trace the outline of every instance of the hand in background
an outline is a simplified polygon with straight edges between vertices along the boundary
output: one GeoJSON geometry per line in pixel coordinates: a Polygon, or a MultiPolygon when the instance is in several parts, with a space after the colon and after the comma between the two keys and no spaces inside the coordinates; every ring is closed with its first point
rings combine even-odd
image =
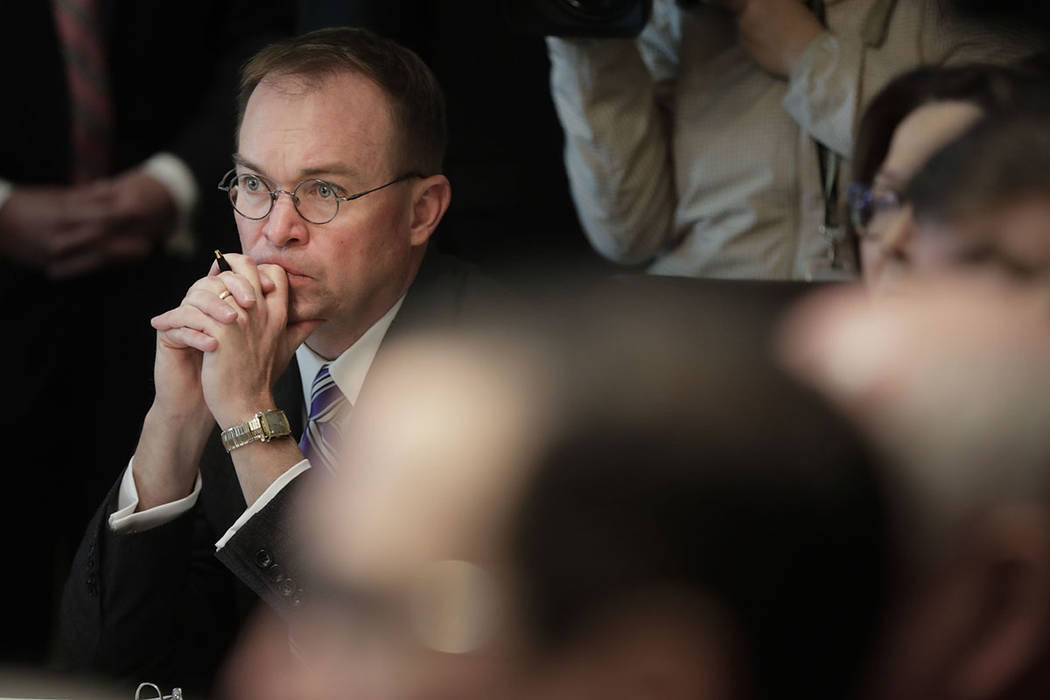
{"type": "Polygon", "coordinates": [[[741,45],[763,69],[778,77],[786,78],[807,47],[825,28],[801,0],[715,0],[735,16],[741,45]]]}
{"type": "Polygon", "coordinates": [[[86,230],[111,207],[111,195],[107,188],[98,183],[80,186],[27,186],[14,188],[8,200],[0,209],[0,252],[7,258],[31,268],[44,270],[58,258],[71,243],[86,235],[86,230]]]}
{"type": "Polygon", "coordinates": [[[60,255],[55,256],[45,270],[53,278],[73,277],[101,269],[137,261],[146,257],[172,230],[176,217],[175,204],[167,188],[153,177],[141,170],[129,170],[113,179],[92,184],[104,190],[107,206],[98,218],[86,220],[80,237],[65,237],[60,255]]]}
{"type": "Polygon", "coordinates": [[[176,219],[176,208],[167,188],[142,170],[130,170],[112,179],[73,186],[40,186],[16,187],[7,202],[0,209],[0,253],[26,266],[43,271],[49,278],[60,279],[79,276],[105,268],[136,261],[146,257],[171,230],[176,219]]]}

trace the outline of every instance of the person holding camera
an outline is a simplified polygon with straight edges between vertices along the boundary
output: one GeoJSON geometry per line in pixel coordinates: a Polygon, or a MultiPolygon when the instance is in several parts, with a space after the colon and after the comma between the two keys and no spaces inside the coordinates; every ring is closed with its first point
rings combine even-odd
{"type": "Polygon", "coordinates": [[[985,61],[1002,64],[1030,51],[1035,42],[1025,35],[976,25],[946,12],[936,0],[653,0],[649,20],[636,39],[548,38],[552,94],[566,138],[565,159],[577,211],[591,244],[605,257],[627,265],[646,264],[651,273],[686,276],[755,279],[841,279],[856,276],[857,262],[839,223],[839,185],[851,154],[853,127],[867,100],[900,71],[917,65],[985,61]]]}

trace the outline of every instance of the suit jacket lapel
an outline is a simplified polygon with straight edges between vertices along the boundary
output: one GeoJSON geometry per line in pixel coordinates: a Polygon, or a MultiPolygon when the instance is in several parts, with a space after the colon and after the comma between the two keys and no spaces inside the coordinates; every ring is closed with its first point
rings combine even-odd
{"type": "Polygon", "coordinates": [[[382,354],[389,342],[422,327],[455,323],[462,310],[462,293],[471,269],[463,262],[451,257],[430,252],[425,257],[399,311],[382,342],[378,354],[382,354]]]}
{"type": "Polygon", "coordinates": [[[363,384],[358,403],[368,394],[369,379],[383,362],[389,347],[396,344],[398,340],[424,328],[438,324],[447,325],[455,322],[460,312],[460,291],[467,273],[465,264],[455,259],[428,251],[417,274],[404,299],[402,305],[382,341],[363,384]]]}

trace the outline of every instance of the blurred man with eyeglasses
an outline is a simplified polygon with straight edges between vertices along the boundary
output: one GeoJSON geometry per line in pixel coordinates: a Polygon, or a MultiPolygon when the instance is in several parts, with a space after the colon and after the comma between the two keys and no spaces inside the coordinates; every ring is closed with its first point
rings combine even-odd
{"type": "Polygon", "coordinates": [[[229,272],[216,265],[190,288],[181,304],[151,320],[158,332],[155,368],[156,395],[131,462],[90,525],[75,560],[64,598],[64,635],[76,663],[110,674],[137,675],[160,683],[206,688],[246,614],[260,596],[276,607],[300,605],[302,592],[281,518],[285,503],[305,472],[335,469],[334,456],[370,366],[386,336],[432,322],[455,322],[470,304],[472,289],[482,290],[467,268],[445,259],[423,261],[428,240],[450,203],[450,184],[441,171],[445,142],[445,112],[441,90],[427,67],[410,51],[364,30],[341,28],[315,32],[264,48],[244,67],[235,166],[219,183],[232,203],[243,253],[226,255],[229,272]]]}

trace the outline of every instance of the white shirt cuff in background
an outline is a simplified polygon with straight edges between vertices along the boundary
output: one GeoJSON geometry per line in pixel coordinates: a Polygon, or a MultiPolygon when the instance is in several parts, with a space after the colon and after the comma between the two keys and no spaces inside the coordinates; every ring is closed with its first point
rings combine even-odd
{"type": "Polygon", "coordinates": [[[216,550],[221,549],[251,517],[260,511],[291,481],[311,467],[309,460],[304,459],[287,470],[270,484],[270,485],[244,512],[215,544],[216,550]]]}
{"type": "Polygon", "coordinates": [[[122,479],[118,494],[117,510],[109,516],[109,526],[112,531],[120,533],[129,533],[142,532],[169,522],[192,509],[198,498],[202,485],[200,474],[198,473],[192,493],[186,497],[139,512],[134,512],[139,503],[139,497],[132,472],[132,460],[130,460],[122,479]]]}
{"type": "Polygon", "coordinates": [[[852,151],[852,111],[859,99],[857,92],[858,88],[853,76],[859,75],[860,67],[850,68],[860,62],[860,49],[847,50],[842,40],[830,31],[825,30],[807,45],[788,78],[788,89],[780,104],[803,130],[846,159],[852,151]],[[844,80],[843,75],[848,75],[851,79],[844,80]]]}
{"type": "Polygon", "coordinates": [[[199,198],[199,189],[191,170],[181,159],[170,153],[162,152],[152,156],[141,166],[144,171],[164,185],[171,195],[176,207],[176,224],[165,245],[167,251],[172,254],[187,257],[195,253],[196,243],[191,226],[193,212],[199,198]]]}
{"type": "Polygon", "coordinates": [[[13,187],[12,183],[6,180],[0,179],[0,208],[2,208],[11,195],[13,187]]]}

